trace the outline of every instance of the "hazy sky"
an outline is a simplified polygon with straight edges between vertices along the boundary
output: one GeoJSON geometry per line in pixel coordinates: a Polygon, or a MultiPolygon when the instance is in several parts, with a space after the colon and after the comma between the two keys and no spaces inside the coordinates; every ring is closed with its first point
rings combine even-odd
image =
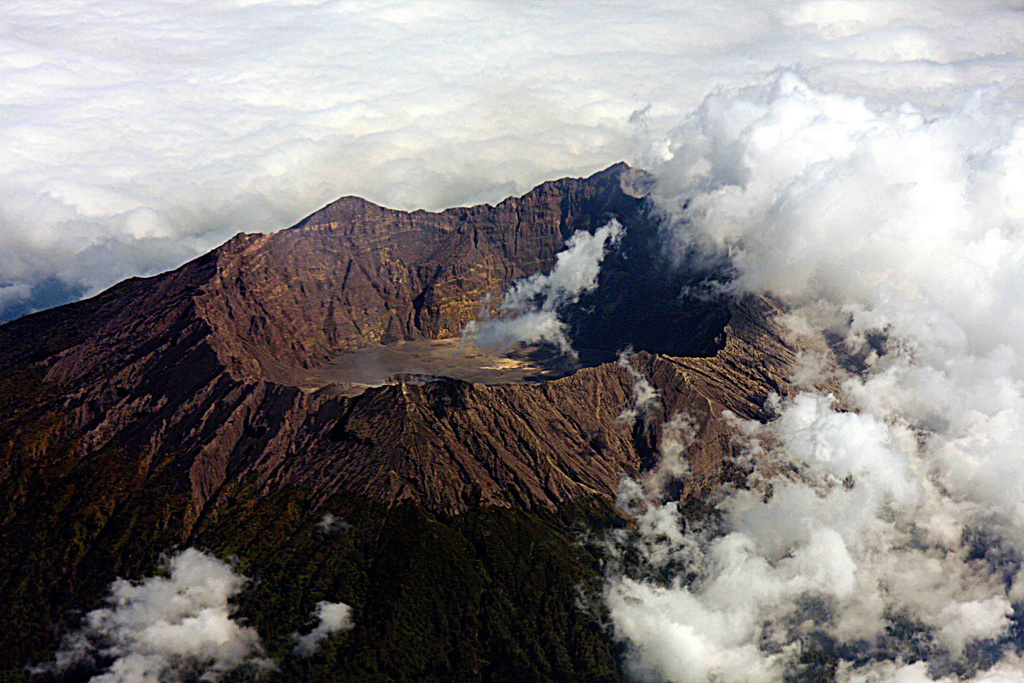
{"type": "Polygon", "coordinates": [[[757,82],[779,66],[796,68],[812,86],[882,100],[946,105],[975,86],[997,84],[1015,98],[1023,91],[1024,23],[1019,3],[894,1],[644,2],[311,2],[112,2],[11,0],[0,4],[0,312],[0,320],[78,294],[93,293],[127,276],[160,272],[212,247],[239,231],[269,231],[289,225],[338,196],[355,193],[392,207],[438,209],[453,205],[497,200],[550,178],[589,173],[619,160],[645,161],[648,149],[716,87],[757,82]]]}

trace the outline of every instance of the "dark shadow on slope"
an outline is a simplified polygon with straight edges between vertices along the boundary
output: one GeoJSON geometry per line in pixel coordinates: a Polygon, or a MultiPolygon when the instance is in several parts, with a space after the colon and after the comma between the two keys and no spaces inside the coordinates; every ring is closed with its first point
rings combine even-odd
{"type": "Polygon", "coordinates": [[[587,350],[586,365],[613,360],[618,351],[626,348],[676,356],[707,357],[715,355],[725,344],[725,327],[729,320],[730,310],[726,296],[712,294],[708,284],[721,278],[721,273],[701,269],[692,264],[675,264],[665,250],[656,217],[645,215],[628,227],[620,244],[608,253],[602,265],[597,289],[582,296],[578,304],[561,313],[570,328],[569,336],[575,348],[587,350]]]}

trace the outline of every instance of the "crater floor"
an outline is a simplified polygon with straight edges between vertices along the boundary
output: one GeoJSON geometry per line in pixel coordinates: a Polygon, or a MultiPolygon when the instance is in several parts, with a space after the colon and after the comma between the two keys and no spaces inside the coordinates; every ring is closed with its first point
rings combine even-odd
{"type": "Polygon", "coordinates": [[[359,393],[368,386],[377,386],[394,382],[398,378],[408,381],[425,380],[438,377],[448,377],[488,385],[517,384],[546,381],[569,375],[582,367],[596,365],[602,362],[596,354],[581,350],[579,360],[575,361],[546,346],[520,344],[504,351],[482,348],[461,337],[438,340],[402,341],[387,345],[369,347],[341,354],[316,371],[318,382],[345,386],[346,392],[359,393]]]}

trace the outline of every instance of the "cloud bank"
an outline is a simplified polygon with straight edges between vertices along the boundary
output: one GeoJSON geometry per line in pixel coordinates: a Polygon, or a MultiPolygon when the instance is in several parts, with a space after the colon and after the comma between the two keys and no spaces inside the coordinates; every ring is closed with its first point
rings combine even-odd
{"type": "Polygon", "coordinates": [[[736,292],[770,292],[792,307],[786,319],[794,330],[832,334],[849,363],[841,398],[854,412],[840,411],[835,398],[806,392],[774,403],[775,418],[766,424],[736,421],[736,442],[749,473],[747,489],[723,490],[708,521],[685,522],[661,494],[666,481],[687,475],[670,448],[653,474],[623,486],[622,505],[637,517],[637,534],[627,542],[640,554],[642,571],[612,572],[605,592],[617,637],[630,645],[629,670],[641,680],[732,681],[835,678],[848,681],[1023,680],[1019,635],[1024,624],[1024,371],[1021,366],[1024,311],[1024,102],[1005,89],[984,87],[940,106],[883,103],[815,88],[796,73],[784,72],[762,84],[714,93],[665,139],[655,173],[675,248],[692,255],[727,256],[736,271],[724,286],[736,292]]]}
{"type": "Polygon", "coordinates": [[[257,631],[233,619],[233,606],[229,603],[246,585],[247,579],[234,573],[230,566],[192,547],[166,560],[167,576],[154,576],[136,584],[120,579],[111,584],[108,606],[90,612],[84,617],[82,629],[66,637],[54,663],[39,668],[39,672],[64,673],[78,666],[98,666],[101,671],[90,680],[114,683],[136,683],[143,681],[217,680],[227,673],[245,665],[263,669],[273,665],[262,657],[263,647],[257,631]]]}
{"type": "Polygon", "coordinates": [[[574,233],[565,243],[565,249],[557,254],[554,267],[549,274],[539,273],[515,282],[505,293],[499,308],[499,318],[473,321],[467,324],[462,333],[464,338],[482,347],[504,349],[518,343],[549,343],[557,346],[563,354],[576,358],[576,353],[565,333],[565,326],[558,316],[559,309],[578,301],[581,295],[596,288],[601,265],[607,250],[617,244],[625,230],[617,220],[613,219],[592,234],[581,230],[574,233]]]}
{"type": "Polygon", "coordinates": [[[7,1],[0,17],[0,231],[0,319],[96,291],[130,275],[151,274],[179,264],[241,231],[269,231],[291,224],[338,196],[354,193],[397,208],[436,208],[499,199],[550,178],[590,173],[624,158],[643,164],[659,157],[661,134],[715,88],[744,85],[779,67],[797,67],[812,86],[898,104],[904,100],[942,106],[973,87],[997,84],[1010,94],[1022,93],[1024,19],[1016,2],[912,0],[632,1],[602,0],[586,4],[538,2],[441,2],[224,0],[196,5],[148,0],[128,6],[106,0],[65,0],[49,3],[7,1]]]}

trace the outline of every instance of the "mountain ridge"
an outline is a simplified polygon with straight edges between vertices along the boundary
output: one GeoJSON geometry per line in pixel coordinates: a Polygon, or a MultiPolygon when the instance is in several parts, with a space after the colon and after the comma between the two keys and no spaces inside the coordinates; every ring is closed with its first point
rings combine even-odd
{"type": "MultiPolygon", "coordinates": [[[[497,205],[406,213],[343,197],[288,229],[268,235],[239,234],[219,248],[167,274],[122,282],[95,298],[0,325],[0,367],[0,553],[0,585],[10,614],[31,614],[34,603],[48,605],[47,619],[0,641],[0,648],[25,654],[53,648],[52,625],[73,623],[66,603],[94,605],[105,582],[145,570],[165,548],[199,538],[246,553],[234,515],[243,510],[259,519],[260,506],[281,499],[289,523],[315,526],[315,515],[335,509],[385,525],[392,509],[454,529],[452,552],[467,553],[461,519],[475,515],[510,515],[543,536],[539,515],[611,515],[620,479],[640,475],[658,453],[662,424],[679,411],[695,420],[697,440],[685,451],[694,476],[678,491],[683,500],[699,500],[722,478],[730,450],[725,410],[748,419],[761,419],[769,392],[790,392],[787,380],[800,348],[775,321],[779,306],[763,297],[710,301],[679,297],[690,276],[661,268],[657,217],[642,195],[644,178],[621,163],[589,178],[553,181],[497,205]],[[478,313],[488,293],[494,306],[512,281],[549,270],[567,237],[579,230],[594,231],[614,216],[626,227],[624,242],[602,264],[600,285],[566,318],[573,335],[603,350],[593,365],[556,380],[490,386],[454,379],[424,381],[402,378],[352,394],[316,373],[336,355],[388,341],[451,338],[478,313]],[[629,419],[638,375],[650,383],[660,397],[641,419],[629,419]],[[635,327],[643,333],[629,370],[614,357],[635,327]],[[648,316],[631,301],[654,307],[648,316]],[[633,315],[647,325],[623,325],[633,315]]],[[[594,578],[594,559],[565,549],[564,563],[594,578]]],[[[600,651],[610,653],[608,637],[588,630],[600,651]]],[[[372,560],[353,558],[360,572],[372,572],[372,560]]]]}

